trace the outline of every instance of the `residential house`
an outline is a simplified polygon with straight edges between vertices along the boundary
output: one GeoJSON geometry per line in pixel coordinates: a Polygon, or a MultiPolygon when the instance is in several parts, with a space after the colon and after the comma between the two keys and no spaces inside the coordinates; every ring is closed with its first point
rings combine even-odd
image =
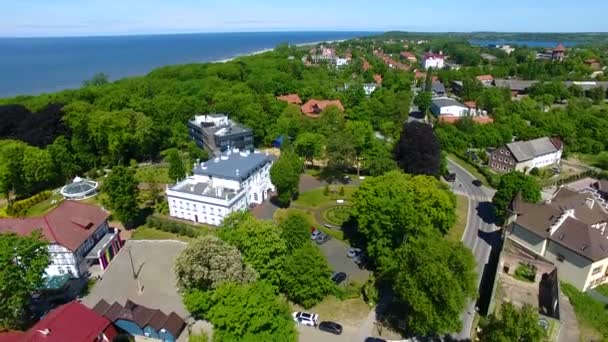
{"type": "Polygon", "coordinates": [[[597,192],[600,197],[606,201],[608,201],[608,180],[602,179],[598,180],[594,180],[594,182],[590,185],[593,190],[597,191],[597,192]]]}
{"type": "Polygon", "coordinates": [[[389,68],[394,69],[405,71],[407,71],[410,69],[409,66],[399,62],[395,60],[388,55],[384,54],[383,52],[379,50],[375,50],[374,55],[383,60],[384,64],[388,66],[389,68]]]}
{"type": "Polygon", "coordinates": [[[414,62],[414,64],[417,60],[416,56],[412,53],[407,51],[402,51],[400,54],[400,56],[401,58],[406,60],[410,62],[414,62]]]}
{"type": "Polygon", "coordinates": [[[590,67],[593,71],[598,71],[602,69],[600,62],[596,59],[586,59],[584,63],[590,67]]]}
{"type": "Polygon", "coordinates": [[[432,68],[436,69],[440,69],[444,68],[445,60],[444,56],[441,51],[439,54],[428,52],[424,54],[422,62],[422,66],[426,69],[432,68]]]}
{"type": "Polygon", "coordinates": [[[475,78],[485,86],[487,87],[492,85],[494,81],[494,77],[491,75],[480,75],[475,78]]]}
{"type": "Polygon", "coordinates": [[[242,150],[251,150],[254,148],[253,131],[249,128],[239,124],[230,119],[224,114],[210,113],[212,114],[197,115],[187,123],[191,139],[195,141],[198,146],[205,149],[213,156],[219,156],[224,152],[232,148],[238,148],[242,150]]]}
{"type": "Polygon", "coordinates": [[[371,67],[368,61],[367,60],[363,60],[362,67],[362,68],[364,71],[368,71],[371,67]]]}
{"type": "Polygon", "coordinates": [[[88,273],[89,267],[93,265],[99,265],[103,271],[123,245],[120,238],[118,229],[111,228],[108,223],[109,213],[94,205],[67,200],[43,216],[30,218],[8,218],[0,219],[0,233],[14,233],[20,235],[28,235],[38,229],[49,243],[48,248],[52,261],[45,271],[46,275],[50,277],[68,274],[74,277],[85,277],[88,273]]]}
{"type": "Polygon", "coordinates": [[[313,118],[318,118],[321,113],[325,109],[330,106],[336,106],[340,111],[344,111],[344,108],[340,101],[341,100],[319,100],[311,99],[302,105],[301,108],[302,113],[307,116],[313,118]]]}
{"type": "Polygon", "coordinates": [[[335,49],[328,47],[321,46],[319,49],[315,48],[311,49],[310,54],[311,60],[313,64],[327,63],[336,65],[336,60],[337,58],[335,49]]]}
{"type": "Polygon", "coordinates": [[[116,327],[132,336],[142,336],[166,342],[175,342],[186,326],[185,321],[174,312],[172,312],[168,315],[157,309],[151,309],[127,300],[124,306],[115,302],[111,305],[103,300],[97,303],[93,309],[96,313],[102,316],[114,324],[116,327]]]}
{"type": "Polygon", "coordinates": [[[204,162],[195,163],[191,176],[166,189],[170,216],[199,223],[214,225],[220,225],[225,217],[231,213],[249,208],[251,205],[260,204],[265,200],[269,199],[271,192],[275,191],[275,186],[271,183],[269,170],[275,159],[267,153],[233,150],[228,151],[220,157],[204,162]]]}
{"type": "Polygon", "coordinates": [[[431,84],[431,91],[433,96],[436,97],[445,97],[446,95],[446,90],[444,84],[439,81],[433,81],[431,84]]]}
{"type": "Polygon", "coordinates": [[[561,62],[564,60],[566,49],[563,44],[559,43],[552,51],[551,57],[552,61],[557,61],[561,62]]]}
{"type": "Polygon", "coordinates": [[[56,308],[47,313],[41,320],[25,332],[13,331],[6,333],[0,332],[0,341],[5,342],[65,342],[69,341],[90,342],[107,342],[112,341],[118,336],[118,332],[110,320],[98,314],[77,301],[73,301],[56,308]]]}
{"type": "Polygon", "coordinates": [[[365,83],[361,86],[363,86],[363,89],[366,95],[366,96],[370,96],[379,86],[378,84],[374,83],[365,83]]]}
{"type": "Polygon", "coordinates": [[[373,78],[375,82],[378,86],[381,86],[383,81],[383,77],[379,74],[375,74],[374,73],[373,78]]]}
{"type": "Polygon", "coordinates": [[[287,94],[285,95],[277,96],[277,99],[281,101],[284,101],[290,104],[302,105],[302,101],[298,95],[299,94],[287,94]]]}
{"type": "Polygon", "coordinates": [[[515,170],[523,172],[527,172],[535,168],[539,168],[559,165],[563,151],[563,144],[559,139],[555,138],[542,137],[534,140],[513,142],[496,149],[490,153],[489,165],[493,170],[501,172],[507,172],[515,170]]]}
{"type": "Polygon", "coordinates": [[[506,236],[530,252],[540,256],[556,265],[561,279],[573,285],[579,290],[584,291],[604,283],[608,280],[608,234],[606,227],[608,220],[608,213],[604,205],[600,204],[597,198],[593,193],[585,191],[577,192],[562,185],[551,199],[539,204],[525,202],[519,193],[513,200],[509,208],[510,215],[507,221],[506,236]]]}
{"type": "Polygon", "coordinates": [[[535,80],[526,80],[504,79],[494,79],[494,86],[501,88],[505,88],[511,90],[512,97],[516,97],[521,96],[527,94],[530,87],[535,84],[539,82],[535,80]]]}
{"type": "Polygon", "coordinates": [[[430,109],[432,114],[439,118],[442,116],[447,116],[462,117],[468,115],[468,109],[462,104],[454,99],[445,97],[431,99],[432,100],[430,109]]]}
{"type": "Polygon", "coordinates": [[[478,124],[486,124],[493,123],[493,119],[490,117],[486,115],[480,115],[474,116],[470,115],[466,116],[461,116],[443,115],[439,117],[439,122],[443,123],[452,124],[453,124],[464,118],[469,118],[474,122],[478,124]]]}

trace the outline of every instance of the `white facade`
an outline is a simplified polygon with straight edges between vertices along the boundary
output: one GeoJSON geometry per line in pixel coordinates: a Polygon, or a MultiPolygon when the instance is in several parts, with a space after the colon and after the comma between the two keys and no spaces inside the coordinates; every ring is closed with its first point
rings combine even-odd
{"type": "Polygon", "coordinates": [[[469,109],[455,100],[448,98],[436,98],[432,100],[430,111],[436,116],[446,115],[447,116],[454,116],[458,117],[467,116],[469,113],[469,109]]]}
{"type": "Polygon", "coordinates": [[[367,83],[363,84],[363,89],[366,95],[369,96],[378,88],[378,85],[374,83],[367,83]]]}
{"type": "Polygon", "coordinates": [[[337,67],[341,67],[345,66],[349,64],[349,59],[346,58],[342,58],[338,57],[334,59],[337,67]]]}
{"type": "Polygon", "coordinates": [[[220,225],[225,217],[233,212],[246,209],[252,204],[260,204],[270,196],[275,189],[270,180],[270,168],[273,162],[271,157],[258,152],[252,153],[235,150],[219,158],[195,165],[193,175],[187,178],[166,190],[169,206],[170,216],[195,222],[213,225],[220,225]],[[220,175],[213,170],[221,170],[220,175]],[[240,169],[233,166],[239,165],[240,169]]]}
{"type": "Polygon", "coordinates": [[[538,156],[530,160],[522,162],[516,163],[515,169],[522,172],[528,171],[534,168],[540,168],[559,164],[561,160],[563,149],[558,149],[556,152],[550,153],[538,156]]]}
{"type": "Polygon", "coordinates": [[[426,69],[432,68],[436,69],[440,69],[444,68],[445,62],[444,63],[444,58],[442,56],[438,56],[432,55],[434,56],[425,56],[423,60],[423,67],[426,69]]]}

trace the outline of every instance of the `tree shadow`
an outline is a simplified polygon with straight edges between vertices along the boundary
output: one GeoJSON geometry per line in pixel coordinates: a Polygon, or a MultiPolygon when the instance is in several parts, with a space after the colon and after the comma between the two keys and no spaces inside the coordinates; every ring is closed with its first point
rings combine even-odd
{"type": "Polygon", "coordinates": [[[479,238],[486,242],[491,246],[491,250],[488,262],[484,265],[479,288],[479,296],[476,303],[479,314],[483,315],[487,315],[491,299],[492,292],[495,280],[501,249],[502,251],[502,234],[501,229],[493,232],[487,232],[479,231],[478,234],[479,238]]]}
{"type": "Polygon", "coordinates": [[[483,202],[479,202],[476,208],[477,214],[485,223],[490,224],[494,224],[496,223],[496,219],[494,213],[494,208],[492,203],[487,201],[483,202]]]}

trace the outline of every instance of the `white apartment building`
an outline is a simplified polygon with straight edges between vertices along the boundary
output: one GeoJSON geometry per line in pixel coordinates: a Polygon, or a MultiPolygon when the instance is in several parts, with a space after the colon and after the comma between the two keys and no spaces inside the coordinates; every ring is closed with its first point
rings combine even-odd
{"type": "Polygon", "coordinates": [[[270,179],[270,167],[276,158],[266,153],[233,150],[228,151],[221,156],[209,161],[195,163],[192,175],[172,186],[167,188],[166,192],[169,206],[170,216],[195,222],[213,225],[220,225],[225,217],[233,212],[246,209],[253,204],[259,204],[266,200],[275,189],[270,179]]]}
{"type": "Polygon", "coordinates": [[[439,54],[431,53],[425,53],[423,57],[422,64],[425,69],[433,68],[436,69],[440,69],[444,68],[445,64],[445,59],[442,53],[440,52],[439,54]]]}
{"type": "Polygon", "coordinates": [[[469,112],[468,108],[459,102],[451,98],[445,97],[441,97],[432,99],[430,110],[436,117],[445,116],[451,116],[458,117],[467,116],[469,112]]]}

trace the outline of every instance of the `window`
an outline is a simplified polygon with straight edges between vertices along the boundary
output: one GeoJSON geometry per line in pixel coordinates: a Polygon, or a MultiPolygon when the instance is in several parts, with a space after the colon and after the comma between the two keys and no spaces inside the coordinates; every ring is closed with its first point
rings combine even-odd
{"type": "Polygon", "coordinates": [[[496,159],[496,155],[493,155],[492,158],[493,159],[495,160],[496,159]]]}
{"type": "Polygon", "coordinates": [[[502,154],[504,154],[504,150],[501,149],[500,152],[502,154]]]}
{"type": "Polygon", "coordinates": [[[505,151],[505,153],[508,157],[510,154],[510,152],[509,151],[505,151]]]}
{"type": "Polygon", "coordinates": [[[254,193],[254,201],[258,201],[258,193],[254,193]]]}
{"type": "Polygon", "coordinates": [[[565,260],[565,256],[561,254],[558,253],[557,256],[557,260],[561,262],[563,262],[565,260]]]}
{"type": "Polygon", "coordinates": [[[601,272],[602,270],[602,266],[599,266],[595,268],[592,271],[592,275],[595,275],[601,272]]]}
{"type": "Polygon", "coordinates": [[[503,161],[503,157],[499,157],[498,159],[501,163],[503,161]]]}
{"type": "Polygon", "coordinates": [[[62,267],[58,267],[58,271],[60,275],[66,274],[65,273],[65,272],[63,268],[62,267]]]}
{"type": "Polygon", "coordinates": [[[514,161],[512,160],[508,163],[510,163],[510,165],[514,165],[514,161]]]}

